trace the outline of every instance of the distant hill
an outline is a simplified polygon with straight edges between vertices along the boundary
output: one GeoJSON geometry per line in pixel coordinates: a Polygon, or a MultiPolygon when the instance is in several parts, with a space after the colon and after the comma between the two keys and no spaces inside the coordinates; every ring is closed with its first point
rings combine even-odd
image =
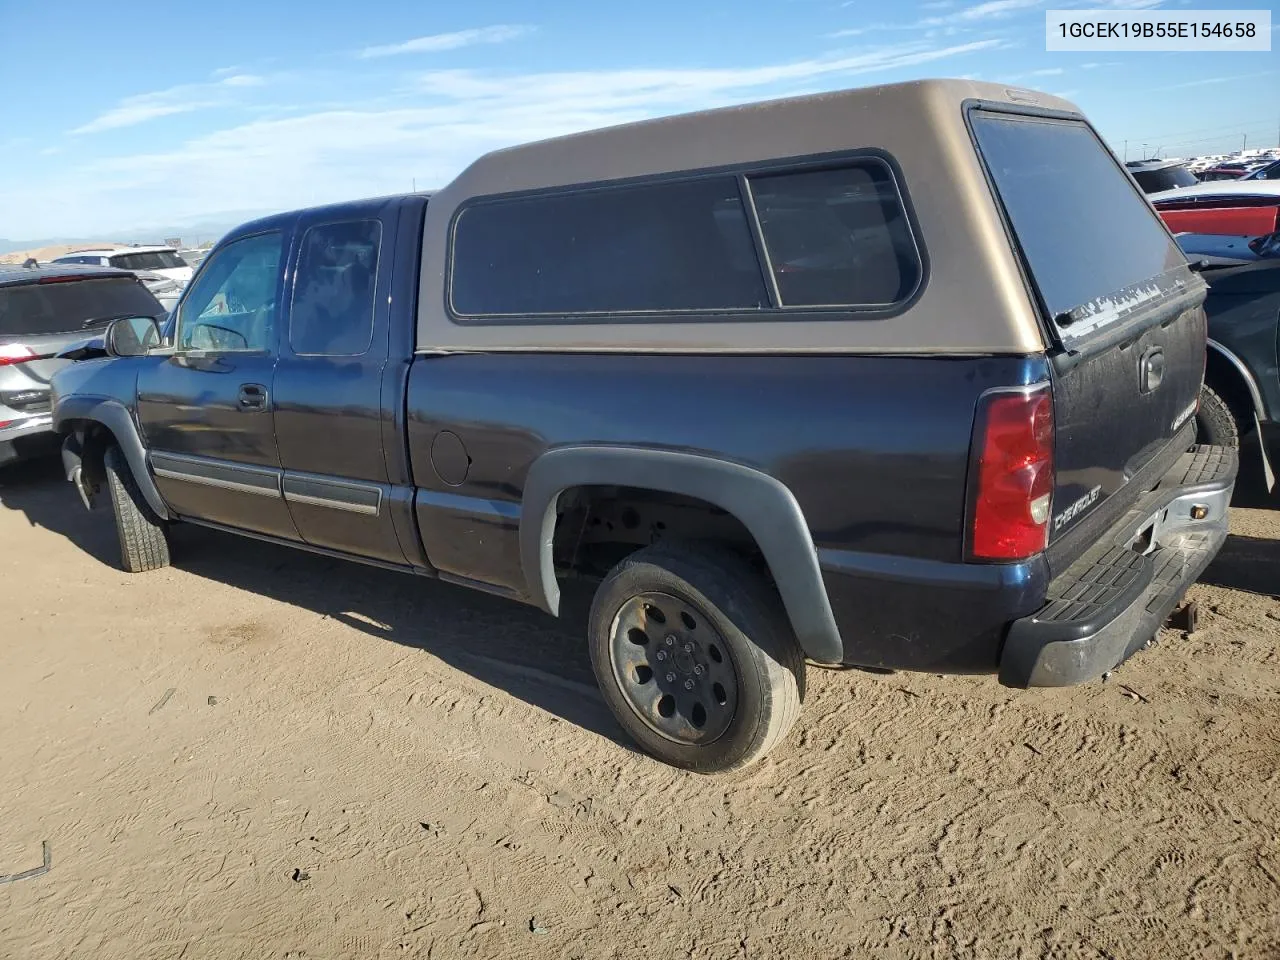
{"type": "Polygon", "coordinates": [[[84,249],[119,246],[123,244],[117,241],[77,241],[65,243],[57,243],[17,250],[10,250],[4,253],[0,253],[0,263],[23,263],[27,258],[32,257],[39,261],[47,261],[71,252],[84,249]]]}
{"type": "MultiPolygon", "coordinates": [[[[119,244],[158,244],[169,238],[181,238],[183,246],[195,246],[215,241],[237,225],[272,212],[261,210],[231,211],[206,218],[185,223],[102,231],[106,235],[116,237],[119,244]]],[[[14,239],[0,238],[0,256],[6,262],[11,262],[10,255],[55,247],[84,248],[101,244],[96,240],[62,236],[28,239],[14,239]]]]}

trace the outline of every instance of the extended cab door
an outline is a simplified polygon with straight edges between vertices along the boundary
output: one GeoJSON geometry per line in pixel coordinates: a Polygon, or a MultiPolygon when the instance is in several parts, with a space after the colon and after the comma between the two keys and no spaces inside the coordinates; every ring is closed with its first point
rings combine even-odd
{"type": "Polygon", "coordinates": [[[273,388],[278,345],[282,274],[289,243],[289,231],[271,230],[234,240],[213,253],[179,305],[173,355],[139,372],[137,411],[158,488],[170,507],[179,515],[291,539],[298,538],[281,491],[281,472],[273,424],[273,388]]]}
{"type": "MultiPolygon", "coordinates": [[[[388,362],[392,257],[398,212],[394,203],[378,201],[310,214],[298,222],[296,263],[289,290],[287,323],[281,337],[280,356],[275,376],[276,434],[283,470],[283,493],[300,537],[311,545],[399,564],[407,562],[393,521],[393,490],[384,453],[384,419],[395,420],[395,407],[405,401],[398,381],[384,390],[388,362]]],[[[395,305],[409,317],[409,304],[395,305]]]]}

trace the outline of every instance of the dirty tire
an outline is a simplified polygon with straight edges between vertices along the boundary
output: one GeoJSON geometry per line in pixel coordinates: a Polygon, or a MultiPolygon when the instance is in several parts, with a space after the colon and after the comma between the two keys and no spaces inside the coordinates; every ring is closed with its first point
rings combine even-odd
{"type": "Polygon", "coordinates": [[[619,723],[646,752],[669,765],[702,773],[720,773],[742,768],[756,761],[783,739],[799,716],[804,687],[805,662],[774,586],[742,559],[728,550],[676,544],[657,544],[630,554],[609,573],[595,594],[588,623],[591,661],[603,695],[619,723]],[[614,623],[627,602],[640,594],[670,594],[701,613],[727,645],[738,679],[735,713],[726,730],[711,742],[697,744],[679,743],[658,733],[638,717],[615,674],[611,653],[614,623]]]}
{"type": "Polygon", "coordinates": [[[1238,448],[1240,441],[1240,429],[1235,417],[1228,405],[1219,394],[1206,384],[1202,388],[1199,410],[1196,417],[1197,443],[1238,448]]]}
{"type": "Polygon", "coordinates": [[[143,572],[167,566],[170,562],[169,544],[165,522],[155,515],[141,493],[121,449],[113,445],[105,452],[104,465],[119,540],[122,568],[129,572],[143,572]]]}

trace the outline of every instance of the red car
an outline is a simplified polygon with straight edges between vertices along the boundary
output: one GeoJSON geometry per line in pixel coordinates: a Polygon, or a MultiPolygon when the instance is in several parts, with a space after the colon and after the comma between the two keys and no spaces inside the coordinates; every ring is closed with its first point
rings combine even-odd
{"type": "Polygon", "coordinates": [[[1149,198],[1172,232],[1255,237],[1275,233],[1280,227],[1280,181],[1232,181],[1204,183],[1154,194],[1149,198]]]}

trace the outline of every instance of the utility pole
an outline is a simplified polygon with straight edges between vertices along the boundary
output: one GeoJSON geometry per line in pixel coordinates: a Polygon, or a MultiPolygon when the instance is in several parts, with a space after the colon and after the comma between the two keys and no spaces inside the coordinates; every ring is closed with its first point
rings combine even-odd
{"type": "Polygon", "coordinates": [[[1124,142],[1124,161],[1127,162],[1128,144],[1127,138],[1124,142]]]}
{"type": "Polygon", "coordinates": [[[1247,148],[1247,132],[1242,135],[1242,154],[1247,148]]]}
{"type": "Polygon", "coordinates": [[[412,192],[416,193],[416,178],[412,178],[412,192]]]}

